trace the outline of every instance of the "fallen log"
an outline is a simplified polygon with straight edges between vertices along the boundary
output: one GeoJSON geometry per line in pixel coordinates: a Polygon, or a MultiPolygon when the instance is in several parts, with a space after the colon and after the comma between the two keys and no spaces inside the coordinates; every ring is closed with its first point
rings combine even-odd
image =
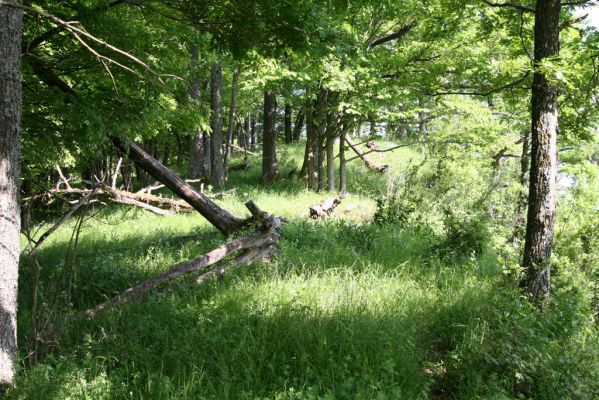
{"type": "Polygon", "coordinates": [[[227,211],[221,208],[203,194],[198,192],[190,185],[172,171],[148,154],[136,144],[128,139],[115,136],[110,136],[111,141],[121,152],[125,154],[139,166],[187,202],[218,229],[225,234],[231,233],[245,225],[246,221],[236,217],[227,211]]]}
{"type": "Polygon", "coordinates": [[[278,232],[272,231],[262,232],[234,240],[223,245],[213,250],[206,254],[188,261],[178,264],[168,270],[145,281],[139,283],[107,301],[85,312],[88,318],[92,318],[102,311],[119,304],[129,301],[142,295],[148,292],[159,285],[164,283],[213,265],[235,252],[242,250],[254,248],[258,248],[269,245],[275,244],[278,238],[278,232]]]}
{"type": "Polygon", "coordinates": [[[362,159],[368,168],[375,170],[379,172],[385,172],[389,169],[389,165],[385,164],[380,164],[376,162],[369,157],[346,135],[345,141],[350,147],[358,156],[358,157],[362,159]]]}
{"type": "Polygon", "coordinates": [[[201,270],[214,265],[236,252],[241,251],[244,252],[225,265],[200,275],[197,279],[197,283],[203,283],[212,276],[222,274],[227,269],[240,266],[247,266],[258,260],[268,260],[274,251],[280,235],[281,219],[260,210],[254,202],[250,201],[245,204],[252,214],[256,225],[260,231],[250,235],[233,240],[199,257],[181,263],[158,275],[137,284],[108,300],[84,312],[88,318],[92,318],[104,310],[131,300],[149,292],[156,287],[162,284],[201,270]]]}
{"type": "Polygon", "coordinates": [[[320,202],[315,204],[310,207],[309,212],[310,218],[314,219],[323,218],[330,216],[336,207],[341,203],[343,198],[341,196],[334,198],[328,198],[320,202]]]}

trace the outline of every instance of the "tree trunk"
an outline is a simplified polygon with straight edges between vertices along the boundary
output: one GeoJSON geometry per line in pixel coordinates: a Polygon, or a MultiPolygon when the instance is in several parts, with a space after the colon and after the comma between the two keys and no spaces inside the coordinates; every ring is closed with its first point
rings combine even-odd
{"type": "Polygon", "coordinates": [[[212,145],[211,144],[211,136],[206,132],[202,132],[202,136],[203,158],[203,175],[207,181],[211,174],[211,166],[212,162],[211,149],[212,145]]]}
{"type": "Polygon", "coordinates": [[[249,141],[250,129],[250,122],[249,115],[244,119],[243,132],[244,149],[248,150],[250,145],[249,141]]]}
{"type": "Polygon", "coordinates": [[[182,141],[181,136],[177,133],[175,133],[176,143],[177,146],[176,163],[177,168],[180,170],[182,166],[183,150],[182,141]]]}
{"type": "Polygon", "coordinates": [[[169,144],[170,140],[170,134],[168,134],[165,138],[164,142],[163,151],[163,156],[162,163],[166,166],[168,166],[169,162],[170,154],[170,148],[169,144]]]}
{"type": "Polygon", "coordinates": [[[316,166],[315,171],[317,171],[317,191],[321,192],[324,188],[325,170],[324,162],[325,160],[324,145],[325,147],[326,119],[326,105],[328,94],[328,90],[321,88],[319,92],[315,112],[315,142],[314,140],[315,147],[314,151],[316,160],[316,166]]]}
{"type": "Polygon", "coordinates": [[[286,145],[287,144],[291,143],[293,139],[292,132],[292,112],[291,105],[289,104],[285,104],[285,108],[284,110],[285,114],[284,119],[285,141],[286,145]]]}
{"type": "Polygon", "coordinates": [[[211,183],[214,188],[222,188],[224,185],[223,152],[222,145],[222,103],[221,99],[222,93],[222,67],[218,64],[213,64],[211,72],[211,127],[212,131],[211,138],[211,183]]]}
{"type": "Polygon", "coordinates": [[[334,157],[335,159],[334,150],[334,145],[336,137],[336,131],[338,127],[337,115],[336,111],[329,110],[327,118],[327,128],[325,133],[326,149],[326,157],[327,179],[327,189],[331,192],[335,191],[335,178],[334,157]]]}
{"type": "MultiPolygon", "coordinates": [[[[203,175],[206,176],[204,165],[204,144],[202,138],[203,134],[202,130],[198,127],[194,134],[194,137],[192,138],[189,156],[189,168],[188,176],[193,179],[198,178],[203,175]]],[[[201,98],[200,80],[196,78],[191,82],[190,95],[191,99],[199,102],[201,98]]],[[[197,47],[194,46],[189,49],[192,59],[192,66],[194,66],[198,63],[199,55],[197,47]]],[[[181,141],[179,136],[177,135],[179,147],[179,155],[177,161],[178,166],[180,165],[181,145],[181,141]]]]}
{"type": "MultiPolygon", "coordinates": [[[[524,231],[526,220],[525,215],[527,204],[527,197],[523,191],[518,197],[518,201],[514,226],[514,230],[512,238],[513,247],[519,250],[521,245],[521,241],[524,236],[524,231]]],[[[523,189],[529,187],[530,154],[529,155],[530,147],[530,136],[527,132],[522,139],[522,152],[520,162],[520,183],[523,189]]],[[[520,251],[520,257],[522,254],[520,251]]]]}
{"type": "Polygon", "coordinates": [[[131,191],[132,189],[132,169],[131,162],[128,158],[124,158],[122,167],[121,172],[123,179],[123,186],[125,191],[131,191]]]}
{"type": "Polygon", "coordinates": [[[369,114],[368,112],[369,129],[369,133],[370,137],[374,137],[376,134],[376,121],[374,113],[370,112],[369,114]]]}
{"type": "Polygon", "coordinates": [[[239,73],[239,69],[235,67],[233,74],[232,80],[231,95],[231,103],[229,111],[229,117],[227,134],[223,165],[224,167],[224,177],[226,181],[228,174],[228,169],[229,161],[231,157],[231,144],[233,140],[233,132],[234,128],[236,111],[237,99],[237,89],[239,73]]]}
{"type": "Polygon", "coordinates": [[[308,189],[315,189],[315,182],[314,178],[315,168],[314,158],[315,156],[314,152],[315,132],[313,118],[313,102],[311,98],[310,88],[306,88],[306,95],[307,96],[306,103],[306,142],[304,160],[300,174],[303,176],[307,173],[308,179],[308,189]]]}
{"type": "Polygon", "coordinates": [[[534,57],[536,70],[533,79],[531,102],[531,164],[528,203],[528,211],[524,251],[523,266],[526,275],[522,284],[527,287],[532,301],[541,307],[548,301],[550,293],[550,268],[549,261],[551,254],[556,213],[557,144],[558,114],[558,89],[543,72],[538,69],[543,59],[559,56],[559,32],[560,0],[536,0],[534,57]]]}
{"type": "Polygon", "coordinates": [[[275,126],[276,104],[276,96],[273,90],[267,90],[264,94],[264,110],[263,143],[263,153],[262,174],[262,178],[266,183],[279,178],[278,166],[276,156],[276,133],[275,126]]]}
{"type": "Polygon", "coordinates": [[[198,128],[191,143],[188,177],[192,179],[198,178],[203,175],[204,170],[203,159],[204,158],[203,151],[204,153],[202,133],[198,128]]]}
{"type": "Polygon", "coordinates": [[[300,139],[301,133],[303,126],[304,122],[305,114],[303,110],[300,110],[297,115],[293,132],[293,141],[298,142],[300,139]]]}
{"type": "MultiPolygon", "coordinates": [[[[20,249],[20,209],[19,204],[20,150],[21,90],[21,37],[22,11],[6,6],[0,6],[0,64],[0,187],[2,191],[0,197],[0,345],[0,385],[13,384],[17,359],[17,328],[16,324],[18,269],[20,249]]],[[[21,1],[12,1],[20,5],[21,1]]]]}
{"type": "Polygon", "coordinates": [[[346,169],[345,148],[345,140],[348,128],[344,127],[340,132],[339,149],[339,161],[340,159],[339,172],[340,177],[339,190],[340,195],[343,199],[347,194],[347,173],[346,169]]]}
{"type": "Polygon", "coordinates": [[[253,150],[256,144],[256,120],[255,116],[252,116],[251,118],[251,122],[250,141],[250,149],[253,150]]]}
{"type": "Polygon", "coordinates": [[[111,136],[110,138],[116,147],[120,149],[124,154],[128,154],[129,158],[178,195],[192,206],[218,229],[225,234],[230,233],[241,227],[243,221],[221,208],[205,196],[193,189],[190,185],[169,169],[153,158],[137,145],[133,142],[129,140],[124,140],[115,136],[111,136]]]}

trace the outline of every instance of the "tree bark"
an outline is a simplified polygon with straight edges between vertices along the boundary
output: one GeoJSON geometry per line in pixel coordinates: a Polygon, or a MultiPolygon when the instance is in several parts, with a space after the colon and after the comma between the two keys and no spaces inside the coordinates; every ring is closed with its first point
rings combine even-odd
{"type": "Polygon", "coordinates": [[[325,138],[327,120],[326,115],[326,104],[329,91],[322,88],[319,91],[314,119],[315,119],[315,142],[314,140],[315,147],[314,151],[316,160],[316,166],[315,171],[317,171],[317,191],[319,192],[324,189],[325,169],[325,154],[324,150],[326,137],[325,138]]]}
{"type": "Polygon", "coordinates": [[[246,151],[246,153],[250,146],[249,140],[250,142],[250,122],[249,115],[245,118],[243,128],[243,134],[244,148],[246,151]]]}
{"type": "MultiPolygon", "coordinates": [[[[527,195],[523,192],[518,197],[518,201],[514,226],[514,230],[512,238],[513,247],[519,250],[521,245],[521,242],[524,236],[524,230],[526,221],[525,214],[527,206],[527,195]]],[[[522,152],[520,162],[520,175],[519,179],[523,189],[528,188],[529,184],[530,160],[530,136],[527,132],[522,139],[522,152]]],[[[520,251],[520,257],[522,254],[520,251]]]]}
{"type": "Polygon", "coordinates": [[[293,134],[293,141],[297,142],[300,140],[301,132],[303,127],[305,116],[305,112],[302,110],[300,110],[297,115],[294,127],[293,134]]]}
{"type": "Polygon", "coordinates": [[[558,89],[539,68],[542,61],[550,57],[557,57],[559,53],[559,20],[561,5],[559,0],[537,0],[535,16],[535,36],[534,49],[535,71],[533,79],[531,102],[531,162],[526,233],[524,249],[523,267],[525,271],[525,277],[522,283],[528,289],[532,302],[542,307],[548,301],[550,293],[550,268],[549,261],[551,254],[556,213],[557,146],[558,112],[558,89]]]}
{"type": "Polygon", "coordinates": [[[329,111],[327,119],[327,128],[325,133],[326,147],[326,157],[327,179],[327,190],[331,192],[335,191],[335,176],[334,157],[335,159],[334,150],[334,145],[336,137],[336,131],[338,126],[337,115],[337,111],[329,111]]]}
{"type": "MultiPolygon", "coordinates": [[[[0,5],[0,77],[0,242],[0,385],[13,384],[17,360],[17,328],[16,324],[18,269],[20,249],[20,212],[19,201],[20,155],[20,126],[22,106],[21,83],[21,40],[22,12],[15,8],[0,5]]],[[[12,1],[20,5],[21,1],[12,1]]]]}
{"type": "Polygon", "coordinates": [[[348,128],[344,127],[340,132],[339,149],[339,160],[340,158],[339,173],[340,177],[339,190],[340,195],[343,199],[347,194],[347,175],[345,153],[345,140],[347,133],[348,128]]]}
{"type": "Polygon", "coordinates": [[[222,95],[222,67],[218,64],[213,64],[211,72],[211,127],[212,131],[211,138],[211,183],[214,188],[222,188],[224,185],[223,153],[222,144],[222,103],[221,99],[222,95]]]}
{"type": "Polygon", "coordinates": [[[256,144],[256,120],[255,116],[252,115],[251,120],[250,140],[250,149],[252,149],[253,150],[256,144]]]}
{"type": "Polygon", "coordinates": [[[264,112],[263,153],[262,174],[262,178],[265,182],[269,182],[279,178],[279,174],[276,153],[276,134],[275,125],[276,103],[276,97],[273,90],[267,90],[264,94],[264,112]]]}
{"type": "Polygon", "coordinates": [[[226,180],[228,177],[228,166],[231,155],[231,144],[233,140],[233,132],[235,124],[235,120],[237,101],[237,89],[239,73],[239,69],[235,67],[233,74],[232,80],[231,95],[231,103],[229,111],[229,117],[227,134],[226,143],[226,147],[224,157],[224,179],[226,180]]]}
{"type": "Polygon", "coordinates": [[[166,166],[168,166],[170,157],[170,133],[165,137],[164,141],[163,150],[163,154],[162,163],[166,166]]]}
{"type": "Polygon", "coordinates": [[[211,144],[211,137],[205,130],[202,134],[203,159],[203,175],[207,181],[211,174],[211,165],[212,161],[211,150],[212,145],[211,144]]]}
{"type": "Polygon", "coordinates": [[[239,228],[243,225],[243,220],[239,219],[217,205],[208,198],[194,189],[190,185],[169,169],[148,154],[136,144],[129,140],[124,140],[116,136],[109,137],[115,145],[119,149],[138,165],[149,173],[186,201],[218,229],[225,234],[231,233],[239,228]]]}
{"type": "Polygon", "coordinates": [[[285,113],[284,120],[285,139],[285,143],[287,144],[291,143],[293,139],[292,132],[292,112],[291,105],[289,104],[285,104],[284,113],[285,113]]]}

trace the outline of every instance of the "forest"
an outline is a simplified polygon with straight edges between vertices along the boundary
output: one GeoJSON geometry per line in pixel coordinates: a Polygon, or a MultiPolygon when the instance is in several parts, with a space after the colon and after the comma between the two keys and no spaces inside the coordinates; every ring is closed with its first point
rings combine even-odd
{"type": "Polygon", "coordinates": [[[599,1],[591,0],[0,0],[0,399],[599,399],[599,1]]]}

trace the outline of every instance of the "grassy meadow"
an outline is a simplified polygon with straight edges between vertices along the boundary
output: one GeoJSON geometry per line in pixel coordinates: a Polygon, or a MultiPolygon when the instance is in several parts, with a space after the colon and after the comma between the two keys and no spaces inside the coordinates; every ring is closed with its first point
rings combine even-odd
{"type": "MultiPolygon", "coordinates": [[[[316,222],[308,219],[308,207],[328,195],[308,191],[295,173],[301,164],[302,145],[283,146],[278,156],[284,179],[268,187],[260,184],[260,159],[252,159],[250,171],[232,172],[226,189],[237,188],[217,199],[218,204],[238,215],[247,215],[243,202],[253,199],[262,209],[290,220],[283,228],[278,252],[272,263],[236,271],[198,287],[190,277],[88,320],[79,313],[141,280],[208,251],[227,241],[196,212],[163,217],[123,206],[98,206],[64,224],[40,249],[40,310],[47,304],[60,304],[60,313],[49,322],[37,362],[31,361],[31,291],[35,265],[25,252],[21,260],[18,322],[22,369],[15,386],[4,395],[6,399],[524,399],[599,399],[599,332],[593,317],[592,289],[585,271],[572,267],[559,270],[554,280],[552,304],[540,314],[522,296],[501,244],[508,228],[492,221],[485,225],[479,221],[464,231],[440,224],[445,214],[427,208],[430,220],[415,217],[419,210],[393,219],[381,212],[392,186],[407,185],[406,172],[423,163],[423,156],[417,148],[407,147],[381,156],[391,167],[387,176],[366,170],[359,159],[348,164],[349,197],[340,204],[332,218],[316,222]],[[73,229],[80,220],[83,226],[74,246],[73,229]]],[[[430,198],[453,195],[445,189],[442,195],[434,193],[396,203],[403,209],[424,207],[430,198]]],[[[468,190],[479,181],[471,179],[462,190],[468,190]]],[[[595,248],[585,252],[593,264],[595,248]]],[[[566,255],[568,238],[561,241],[566,255]]],[[[464,173],[458,181],[471,177],[464,173]]]]}

